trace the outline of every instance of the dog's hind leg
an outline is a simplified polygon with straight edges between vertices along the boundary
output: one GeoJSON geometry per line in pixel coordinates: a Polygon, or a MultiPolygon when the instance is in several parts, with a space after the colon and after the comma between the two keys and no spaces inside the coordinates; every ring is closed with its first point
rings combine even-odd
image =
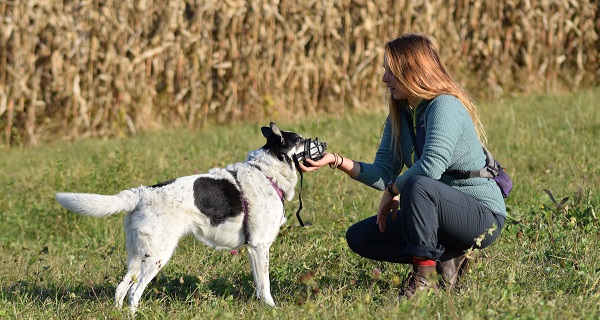
{"type": "Polygon", "coordinates": [[[128,271],[127,272],[119,284],[116,289],[115,298],[115,305],[120,308],[121,308],[124,299],[128,291],[133,284],[137,281],[137,277],[140,273],[141,269],[141,259],[137,259],[129,259],[128,271]]]}
{"type": "Polygon", "coordinates": [[[126,233],[126,246],[128,253],[128,268],[126,273],[117,287],[115,294],[115,305],[120,308],[121,308],[126,295],[131,286],[136,282],[141,270],[142,258],[141,254],[138,251],[136,246],[134,237],[136,235],[131,227],[132,213],[125,216],[124,226],[126,233]]]}
{"type": "MultiPolygon", "coordinates": [[[[134,282],[129,289],[129,297],[128,301],[130,309],[133,315],[136,312],[139,301],[145,289],[149,283],[167,263],[175,249],[180,235],[175,234],[171,234],[171,238],[163,237],[155,237],[151,238],[147,236],[145,237],[145,245],[140,246],[147,249],[141,264],[141,271],[137,280],[137,282],[134,282]]],[[[142,236],[139,241],[143,241],[142,236]]]]}
{"type": "Polygon", "coordinates": [[[270,291],[269,268],[269,251],[271,244],[268,244],[248,245],[248,250],[249,258],[251,263],[253,276],[257,292],[257,297],[271,307],[275,307],[275,304],[271,295],[270,291]]]}

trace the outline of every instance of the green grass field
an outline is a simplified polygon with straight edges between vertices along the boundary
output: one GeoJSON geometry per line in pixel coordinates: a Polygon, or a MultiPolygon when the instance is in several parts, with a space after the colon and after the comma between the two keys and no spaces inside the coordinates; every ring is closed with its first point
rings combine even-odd
{"type": "MultiPolygon", "coordinates": [[[[326,168],[304,175],[302,219],[313,224],[302,229],[294,216],[299,204],[297,199],[285,205],[289,219],[273,247],[270,273],[276,309],[267,308],[255,299],[249,262],[244,248],[236,255],[226,251],[215,251],[189,237],[182,240],[172,259],[143,293],[138,319],[390,319],[413,318],[471,319],[563,319],[600,317],[600,256],[595,249],[600,240],[596,214],[600,214],[599,180],[600,89],[567,94],[511,98],[480,105],[492,152],[508,169],[516,186],[507,203],[510,219],[498,242],[481,253],[481,258],[455,291],[439,293],[404,302],[397,301],[398,283],[408,272],[410,267],[365,260],[350,252],[344,240],[345,230],[353,223],[375,213],[381,194],[356,182],[340,172],[326,168]],[[375,269],[381,269],[380,277],[373,276],[375,269]]],[[[122,214],[100,219],[77,216],[59,207],[54,198],[55,191],[115,193],[123,189],[155,183],[243,160],[247,152],[264,144],[259,124],[227,128],[215,127],[192,132],[167,130],[119,140],[88,140],[72,143],[57,143],[36,148],[3,150],[0,156],[0,319],[122,319],[128,317],[128,308],[116,309],[113,304],[114,289],[127,268],[122,214]]],[[[357,160],[371,161],[377,148],[385,114],[380,111],[372,113],[348,113],[336,118],[311,119],[295,123],[274,119],[282,129],[295,131],[327,142],[329,150],[357,160]]]]}

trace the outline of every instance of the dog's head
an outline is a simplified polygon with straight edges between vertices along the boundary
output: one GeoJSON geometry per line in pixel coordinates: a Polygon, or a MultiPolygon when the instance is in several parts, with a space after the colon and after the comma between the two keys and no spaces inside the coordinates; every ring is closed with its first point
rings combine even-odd
{"type": "Polygon", "coordinates": [[[285,161],[285,159],[293,159],[293,156],[304,151],[305,140],[300,134],[289,131],[283,131],[278,128],[275,123],[271,122],[269,127],[262,127],[261,130],[263,135],[267,140],[266,144],[261,148],[277,157],[281,161],[285,161]]]}

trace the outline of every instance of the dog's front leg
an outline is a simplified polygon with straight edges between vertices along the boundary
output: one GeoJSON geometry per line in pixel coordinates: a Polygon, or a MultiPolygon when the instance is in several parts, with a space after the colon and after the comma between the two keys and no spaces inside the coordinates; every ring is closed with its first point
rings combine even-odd
{"type": "Polygon", "coordinates": [[[249,258],[251,263],[253,276],[257,292],[257,297],[271,307],[275,307],[275,304],[271,295],[270,291],[269,268],[269,251],[271,244],[268,244],[248,245],[249,258]]]}

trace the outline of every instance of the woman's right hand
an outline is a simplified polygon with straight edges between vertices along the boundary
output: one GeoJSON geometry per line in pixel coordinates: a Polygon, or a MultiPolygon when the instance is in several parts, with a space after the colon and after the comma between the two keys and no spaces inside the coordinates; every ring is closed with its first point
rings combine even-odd
{"type": "Polygon", "coordinates": [[[314,161],[310,159],[305,159],[305,161],[311,166],[305,166],[302,161],[299,164],[303,172],[308,172],[317,170],[322,167],[326,165],[328,165],[335,162],[335,157],[332,153],[326,152],[325,152],[323,156],[320,160],[314,161]]]}
{"type": "Polygon", "coordinates": [[[384,232],[386,229],[387,218],[390,213],[392,214],[392,220],[396,220],[397,210],[399,206],[399,195],[393,195],[388,192],[384,190],[382,198],[377,214],[376,224],[379,226],[380,232],[384,232]]]}

